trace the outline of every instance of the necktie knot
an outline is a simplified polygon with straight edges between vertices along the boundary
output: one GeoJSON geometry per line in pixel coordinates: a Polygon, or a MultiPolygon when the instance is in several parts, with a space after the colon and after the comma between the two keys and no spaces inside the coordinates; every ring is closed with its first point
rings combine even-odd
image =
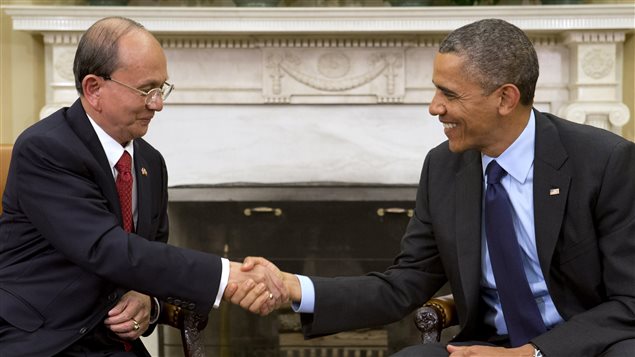
{"type": "Polygon", "coordinates": [[[130,172],[131,170],[131,158],[130,154],[126,151],[124,151],[124,152],[116,164],[115,167],[119,173],[130,172]]]}
{"type": "Polygon", "coordinates": [[[132,180],[131,169],[131,158],[130,154],[126,151],[124,152],[115,166],[118,172],[118,177],[124,181],[128,182],[132,180]]]}
{"type": "Polygon", "coordinates": [[[501,180],[507,173],[496,161],[497,160],[492,160],[488,165],[486,169],[487,181],[488,184],[495,184],[500,182],[501,180]]]}

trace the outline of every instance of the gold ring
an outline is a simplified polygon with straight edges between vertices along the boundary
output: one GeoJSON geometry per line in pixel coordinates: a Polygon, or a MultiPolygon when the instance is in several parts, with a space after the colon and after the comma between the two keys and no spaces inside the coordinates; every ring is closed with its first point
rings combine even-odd
{"type": "Polygon", "coordinates": [[[271,293],[269,293],[269,298],[270,300],[274,298],[273,294],[271,293]]]}
{"type": "Polygon", "coordinates": [[[134,318],[130,320],[134,321],[133,322],[133,330],[136,331],[140,329],[140,325],[134,318]]]}

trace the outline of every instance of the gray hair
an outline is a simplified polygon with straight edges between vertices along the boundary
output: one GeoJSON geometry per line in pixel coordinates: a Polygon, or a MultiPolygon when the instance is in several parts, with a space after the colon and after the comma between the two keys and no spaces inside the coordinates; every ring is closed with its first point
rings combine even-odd
{"type": "Polygon", "coordinates": [[[465,59],[465,75],[476,80],[487,95],[491,93],[502,85],[509,83],[514,84],[519,90],[521,95],[520,102],[524,105],[532,105],[534,96],[535,88],[539,73],[539,66],[536,52],[530,40],[521,29],[505,21],[497,19],[485,19],[464,26],[450,33],[442,42],[439,49],[439,53],[453,53],[465,59]]]}
{"type": "Polygon", "coordinates": [[[100,20],[95,23],[85,32],[80,41],[76,52],[73,67],[76,88],[79,94],[83,95],[82,81],[87,75],[92,74],[103,77],[109,76],[119,67],[118,42],[121,37],[134,30],[141,30],[146,31],[143,25],[133,20],[122,17],[108,17],[100,20]]]}

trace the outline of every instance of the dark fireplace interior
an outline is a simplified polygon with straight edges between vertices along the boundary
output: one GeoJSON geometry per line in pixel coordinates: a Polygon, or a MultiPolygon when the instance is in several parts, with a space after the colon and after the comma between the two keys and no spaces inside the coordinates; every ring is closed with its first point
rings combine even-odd
{"type": "MultiPolygon", "coordinates": [[[[410,189],[412,199],[380,200],[352,199],[348,198],[331,200],[324,196],[316,200],[242,201],[218,201],[182,200],[170,203],[171,244],[187,247],[226,256],[231,260],[240,261],[248,255],[264,256],[277,265],[281,270],[308,275],[332,276],[357,275],[373,271],[382,271],[392,263],[400,248],[400,240],[414,208],[414,189],[410,189]]],[[[213,356],[352,356],[361,357],[386,356],[405,346],[416,343],[419,338],[411,316],[389,325],[312,340],[304,341],[299,332],[299,316],[289,310],[281,310],[263,318],[249,313],[236,306],[224,302],[220,309],[211,311],[204,337],[207,354],[213,356]]],[[[160,355],[165,356],[182,356],[178,330],[163,326],[160,335],[160,355]]]]}

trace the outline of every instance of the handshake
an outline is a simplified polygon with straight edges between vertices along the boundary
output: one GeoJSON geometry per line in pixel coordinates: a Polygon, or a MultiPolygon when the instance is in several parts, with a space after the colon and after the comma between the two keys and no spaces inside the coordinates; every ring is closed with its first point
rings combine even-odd
{"type": "Polygon", "coordinates": [[[299,302],[301,298],[301,290],[299,280],[295,275],[280,271],[274,264],[263,258],[257,257],[247,257],[242,264],[237,262],[230,262],[229,280],[223,295],[224,300],[232,302],[253,313],[265,316],[289,301],[299,302]]]}

